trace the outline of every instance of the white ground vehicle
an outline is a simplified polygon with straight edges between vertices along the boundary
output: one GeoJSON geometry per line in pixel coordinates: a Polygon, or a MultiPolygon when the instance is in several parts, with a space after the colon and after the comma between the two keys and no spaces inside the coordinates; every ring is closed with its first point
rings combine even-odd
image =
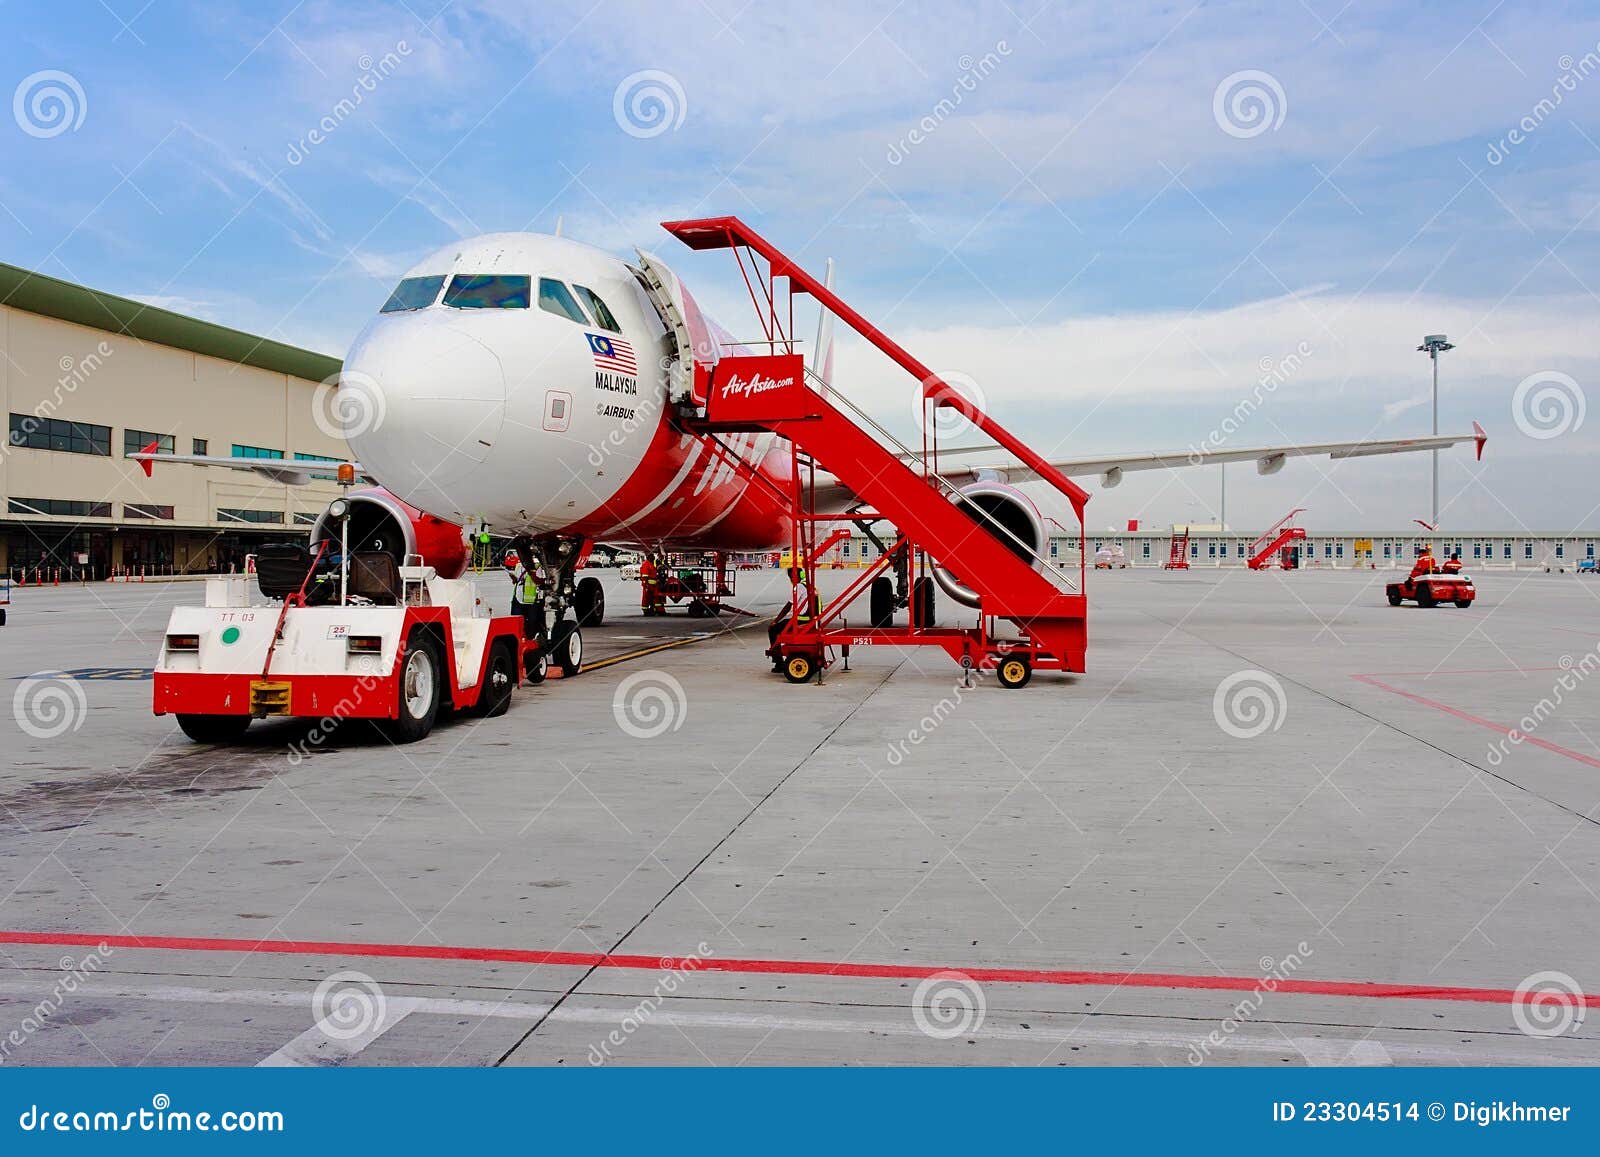
{"type": "Polygon", "coordinates": [[[559,662],[565,673],[576,674],[581,658],[581,635],[572,619],[556,624],[545,647],[525,641],[522,617],[490,615],[472,578],[443,579],[429,566],[398,566],[388,553],[360,551],[337,566],[320,566],[307,550],[299,547],[256,559],[257,573],[208,578],[204,605],[174,608],[154,674],[154,711],[177,716],[182,731],[198,742],[227,742],[241,737],[253,719],[270,716],[377,719],[396,742],[412,742],[428,734],[442,709],[473,710],[490,717],[505,713],[524,667],[531,682],[542,679],[546,663],[559,662]]]}

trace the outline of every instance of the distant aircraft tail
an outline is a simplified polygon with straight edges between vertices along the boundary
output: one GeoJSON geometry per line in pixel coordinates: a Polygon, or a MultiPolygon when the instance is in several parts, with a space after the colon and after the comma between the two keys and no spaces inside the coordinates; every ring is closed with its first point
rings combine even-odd
{"type": "MultiPolygon", "coordinates": [[[[834,353],[834,318],[832,312],[822,306],[819,311],[818,329],[812,360],[812,369],[825,387],[832,384],[834,353]]],[[[828,258],[826,264],[823,285],[832,290],[834,278],[834,259],[828,258]]]]}

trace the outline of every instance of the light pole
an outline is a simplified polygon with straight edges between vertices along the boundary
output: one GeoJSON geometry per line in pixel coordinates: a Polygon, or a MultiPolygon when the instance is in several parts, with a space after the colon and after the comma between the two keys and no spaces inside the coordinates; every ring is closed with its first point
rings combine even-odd
{"type": "MultiPolygon", "coordinates": [[[[1425,336],[1423,344],[1417,347],[1418,351],[1428,353],[1432,363],[1432,433],[1436,436],[1439,432],[1438,413],[1438,359],[1440,353],[1455,348],[1443,334],[1425,336]]],[[[1431,521],[1437,526],[1439,519],[1438,448],[1431,450],[1432,460],[1432,502],[1431,521]]]]}

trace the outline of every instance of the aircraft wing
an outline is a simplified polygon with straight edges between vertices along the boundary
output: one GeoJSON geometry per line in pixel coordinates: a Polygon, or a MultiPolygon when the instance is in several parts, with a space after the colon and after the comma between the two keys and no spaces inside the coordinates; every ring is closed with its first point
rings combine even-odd
{"type": "MultiPolygon", "coordinates": [[[[1101,488],[1115,487],[1127,471],[1178,468],[1254,460],[1258,474],[1269,475],[1278,472],[1288,458],[1318,456],[1340,459],[1443,449],[1465,442],[1473,442],[1480,460],[1487,436],[1482,427],[1474,421],[1472,434],[1432,435],[1411,438],[1312,443],[1246,448],[1191,449],[1173,452],[1147,452],[1054,461],[1049,464],[1064,475],[1076,477],[1099,475],[1101,488]]],[[[1035,471],[1021,463],[974,464],[945,464],[952,454],[959,456],[1001,449],[996,446],[978,446],[940,452],[939,474],[954,482],[980,479],[1021,483],[1038,477],[1035,471]]]]}
{"type": "MultiPolygon", "coordinates": [[[[1068,477],[1098,476],[1102,489],[1116,487],[1128,471],[1170,469],[1254,460],[1259,475],[1277,474],[1288,458],[1318,456],[1340,459],[1444,449],[1466,442],[1473,442],[1480,460],[1488,435],[1476,421],[1470,434],[1432,435],[1408,438],[1296,444],[1277,446],[1204,450],[1196,448],[1171,452],[1148,452],[1050,461],[1049,465],[1068,477]]],[[[996,445],[978,445],[939,451],[939,475],[958,486],[974,481],[1025,482],[1039,478],[1037,472],[1020,462],[968,463],[950,460],[1003,449],[996,445]]],[[[818,510],[842,512],[857,504],[853,494],[837,480],[819,473],[816,485],[818,510]]]]}
{"type": "MultiPolygon", "coordinates": [[[[148,449],[126,456],[131,459],[138,461],[148,477],[152,475],[154,461],[221,467],[254,473],[271,481],[288,485],[304,485],[310,482],[314,474],[327,474],[335,471],[341,463],[292,459],[254,458],[245,457],[158,453],[148,449]]],[[[365,476],[359,463],[352,463],[358,476],[365,476]]]]}

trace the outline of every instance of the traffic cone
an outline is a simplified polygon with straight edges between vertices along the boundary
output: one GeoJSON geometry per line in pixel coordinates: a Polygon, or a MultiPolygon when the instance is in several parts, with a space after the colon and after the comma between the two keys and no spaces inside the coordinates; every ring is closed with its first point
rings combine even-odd
{"type": "Polygon", "coordinates": [[[60,583],[60,568],[58,567],[54,569],[52,586],[59,587],[60,583]]]}

